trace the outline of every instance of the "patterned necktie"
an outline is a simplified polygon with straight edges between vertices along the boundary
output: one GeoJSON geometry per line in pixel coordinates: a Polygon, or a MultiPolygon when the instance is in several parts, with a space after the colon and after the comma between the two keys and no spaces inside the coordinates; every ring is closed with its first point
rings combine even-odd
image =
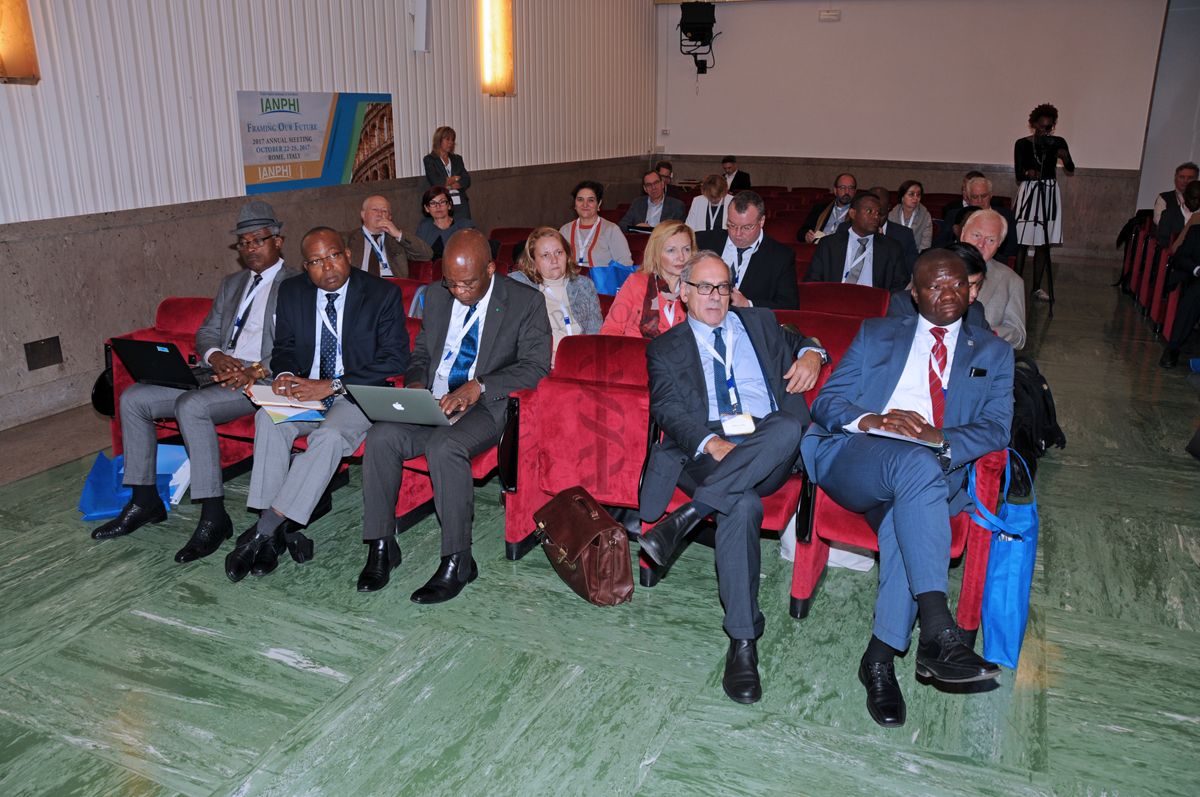
{"type": "Polygon", "coordinates": [[[231,355],[241,334],[250,311],[253,296],[262,279],[262,274],[255,274],[248,295],[251,299],[247,304],[241,315],[235,320],[234,329],[227,347],[231,355]]]}
{"type": "Polygon", "coordinates": [[[858,284],[862,272],[866,262],[868,238],[863,237],[858,239],[859,249],[857,253],[850,269],[844,276],[843,282],[851,284],[858,284]]]}
{"type": "MultiPolygon", "coordinates": [[[[336,336],[330,331],[330,327],[337,330],[337,312],[335,304],[338,297],[337,293],[326,293],[327,304],[325,312],[330,324],[321,324],[321,339],[319,369],[319,379],[324,380],[331,379],[338,376],[336,370],[338,345],[336,336]]],[[[321,400],[327,410],[332,404],[335,397],[331,396],[321,400]]]]}
{"type": "Polygon", "coordinates": [[[932,406],[933,426],[941,428],[944,420],[945,398],[944,387],[940,374],[945,373],[947,362],[947,350],[943,339],[947,330],[940,327],[932,327],[930,331],[934,337],[934,344],[931,351],[929,363],[929,389],[932,406]]]}
{"type": "Polygon", "coordinates": [[[721,361],[726,359],[726,348],[721,329],[717,328],[713,330],[714,340],[714,349],[720,359],[713,358],[714,385],[718,414],[723,415],[733,414],[737,411],[730,401],[730,384],[733,380],[729,371],[721,361]]]}
{"type": "Polygon", "coordinates": [[[477,306],[471,305],[468,310],[463,322],[464,325],[471,324],[460,343],[458,354],[451,368],[448,380],[448,388],[450,392],[456,390],[468,381],[470,369],[476,358],[478,346],[478,319],[472,320],[477,306]]]}
{"type": "Polygon", "coordinates": [[[737,260],[737,264],[733,273],[733,282],[735,286],[738,284],[739,276],[742,273],[744,253],[748,250],[749,247],[744,247],[742,248],[736,248],[737,260]]]}

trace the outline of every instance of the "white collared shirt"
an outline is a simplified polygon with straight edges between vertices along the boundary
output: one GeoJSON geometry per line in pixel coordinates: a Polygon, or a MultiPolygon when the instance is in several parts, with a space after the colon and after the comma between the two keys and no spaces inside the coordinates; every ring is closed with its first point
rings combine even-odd
{"type": "MultiPolygon", "coordinates": [[[[373,250],[372,239],[378,245],[383,253],[382,257],[379,257],[380,275],[385,277],[394,276],[386,251],[387,232],[371,234],[364,225],[362,231],[364,238],[363,256],[359,268],[365,271],[369,271],[369,262],[373,250]]],[[[401,242],[401,237],[397,235],[396,240],[401,242]]]]}
{"type": "Polygon", "coordinates": [[[740,269],[738,265],[737,247],[731,237],[727,237],[727,241],[721,255],[730,270],[731,274],[736,274],[735,287],[739,289],[743,281],[751,259],[763,241],[764,233],[761,229],[759,235],[751,246],[746,249],[743,255],[740,269]]]}
{"type": "MultiPolygon", "coordinates": [[[[203,354],[205,363],[215,351],[223,351],[233,357],[247,363],[258,361],[261,357],[262,349],[262,337],[265,326],[265,311],[268,301],[272,282],[282,270],[284,262],[281,257],[270,267],[261,272],[262,280],[248,309],[247,316],[233,351],[226,351],[228,341],[223,341],[222,348],[211,348],[203,354]]],[[[253,284],[253,274],[251,274],[234,310],[234,325],[253,284]]],[[[232,336],[235,327],[231,326],[229,335],[232,336]]]]}
{"type": "Polygon", "coordinates": [[[846,282],[848,273],[851,269],[858,252],[860,239],[867,241],[865,262],[856,284],[869,286],[873,286],[873,243],[870,235],[860,237],[854,231],[852,227],[847,227],[848,241],[846,257],[843,268],[843,275],[842,282],[846,282]]]}
{"type": "MultiPolygon", "coordinates": [[[[932,423],[932,402],[929,390],[929,363],[935,339],[931,331],[934,325],[922,316],[918,316],[916,332],[901,377],[883,409],[903,409],[918,412],[928,423],[932,423]]],[[[943,389],[948,389],[951,378],[951,371],[962,320],[960,319],[945,327],[946,333],[943,339],[947,352],[947,363],[941,378],[943,389]]]]}
{"type": "Polygon", "coordinates": [[[663,200],[656,204],[648,198],[645,223],[650,226],[655,226],[660,223],[664,206],[665,206],[666,195],[664,192],[663,200]]]}
{"type": "MultiPolygon", "coordinates": [[[[316,324],[315,337],[315,346],[313,359],[307,378],[315,380],[320,378],[321,343],[322,333],[328,320],[325,309],[327,305],[327,295],[331,292],[318,288],[316,292],[315,315],[316,324]]],[[[337,318],[336,335],[338,343],[335,367],[335,376],[340,378],[344,373],[344,365],[342,353],[343,327],[346,299],[350,282],[348,278],[337,291],[332,292],[336,294],[337,298],[334,303],[337,318]]]]}
{"type": "MultiPolygon", "coordinates": [[[[457,357],[464,334],[464,322],[470,306],[460,303],[456,297],[452,304],[451,316],[444,346],[431,390],[435,398],[440,398],[449,392],[449,380],[451,369],[457,357]]],[[[476,356],[468,372],[468,380],[474,379],[479,360],[478,354],[481,347],[492,294],[497,280],[503,277],[493,274],[487,291],[476,305],[476,312],[471,316],[470,324],[478,323],[476,339],[477,343],[476,356]]]]}

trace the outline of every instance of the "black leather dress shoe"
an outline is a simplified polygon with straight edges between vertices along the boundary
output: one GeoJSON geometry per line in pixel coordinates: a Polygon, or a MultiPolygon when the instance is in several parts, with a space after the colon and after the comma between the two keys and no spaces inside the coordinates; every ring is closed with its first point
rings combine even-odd
{"type": "Polygon", "coordinates": [[[270,537],[260,541],[250,572],[255,576],[263,576],[272,572],[277,568],[279,555],[286,551],[285,527],[290,521],[285,520],[270,537]]]}
{"type": "Polygon", "coordinates": [[[233,529],[230,517],[223,513],[219,521],[201,520],[187,543],[175,555],[174,560],[178,563],[190,562],[210,555],[216,551],[224,541],[232,537],[233,529]]]}
{"type": "Polygon", "coordinates": [[[234,548],[225,558],[225,571],[228,578],[235,583],[241,580],[250,573],[258,554],[260,543],[269,538],[256,536],[257,525],[253,525],[240,535],[234,548]]]}
{"type": "Polygon", "coordinates": [[[660,566],[667,566],[687,534],[704,518],[690,501],[671,513],[642,536],[639,549],[660,566]]]}
{"type": "Polygon", "coordinates": [[[99,540],[113,538],[126,535],[149,523],[160,523],[167,519],[166,507],[159,501],[156,505],[148,507],[142,507],[130,501],[123,508],[119,515],[91,532],[91,538],[99,540]]]}
{"type": "Polygon", "coordinates": [[[1160,367],[1169,369],[1177,366],[1180,356],[1180,350],[1165,349],[1160,359],[1159,364],[1160,367]]]}
{"type": "Polygon", "coordinates": [[[919,676],[938,680],[947,683],[966,683],[996,678],[1000,673],[999,666],[984,659],[963,643],[958,627],[951,627],[943,630],[927,642],[922,640],[918,645],[915,670],[919,676]]]}
{"type": "Polygon", "coordinates": [[[755,639],[731,640],[727,655],[722,684],[725,693],[734,701],[745,704],[755,703],[762,698],[761,684],[757,667],[757,653],[755,639]]]}
{"type": "Polygon", "coordinates": [[[872,719],[882,727],[900,727],[906,722],[906,707],[900,687],[896,678],[893,663],[868,663],[864,654],[858,670],[858,678],[866,689],[867,695],[867,709],[872,719]]]}
{"type": "Polygon", "coordinates": [[[457,596],[467,584],[475,580],[478,574],[477,566],[469,550],[447,556],[443,556],[438,569],[430,580],[411,595],[411,601],[421,604],[433,604],[448,601],[457,596]]]}
{"type": "Polygon", "coordinates": [[[369,549],[367,562],[360,574],[357,583],[357,592],[374,592],[382,589],[388,584],[390,577],[390,572],[401,563],[401,553],[398,543],[393,535],[382,539],[366,541],[369,549]]]}

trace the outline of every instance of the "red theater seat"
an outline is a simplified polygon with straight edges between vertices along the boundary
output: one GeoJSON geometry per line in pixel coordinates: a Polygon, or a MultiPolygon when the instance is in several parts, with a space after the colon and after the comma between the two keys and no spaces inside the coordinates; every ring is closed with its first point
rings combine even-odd
{"type": "Polygon", "coordinates": [[[853,316],[858,318],[877,317],[886,315],[890,294],[886,290],[869,286],[838,283],[804,282],[798,284],[800,308],[832,314],[853,316]]]}

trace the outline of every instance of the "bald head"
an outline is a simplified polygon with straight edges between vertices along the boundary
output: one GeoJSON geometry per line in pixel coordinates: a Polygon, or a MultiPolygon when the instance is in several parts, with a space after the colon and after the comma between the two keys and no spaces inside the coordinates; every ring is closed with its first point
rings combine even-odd
{"type": "Polygon", "coordinates": [[[476,229],[464,229],[454,234],[446,244],[443,257],[443,282],[456,300],[465,305],[474,305],[488,292],[495,267],[491,257],[491,248],[485,236],[476,229]]]}
{"type": "Polygon", "coordinates": [[[376,235],[384,230],[383,224],[391,220],[391,207],[389,201],[381,195],[373,195],[367,197],[362,203],[360,214],[363,226],[369,233],[376,235]]]}

